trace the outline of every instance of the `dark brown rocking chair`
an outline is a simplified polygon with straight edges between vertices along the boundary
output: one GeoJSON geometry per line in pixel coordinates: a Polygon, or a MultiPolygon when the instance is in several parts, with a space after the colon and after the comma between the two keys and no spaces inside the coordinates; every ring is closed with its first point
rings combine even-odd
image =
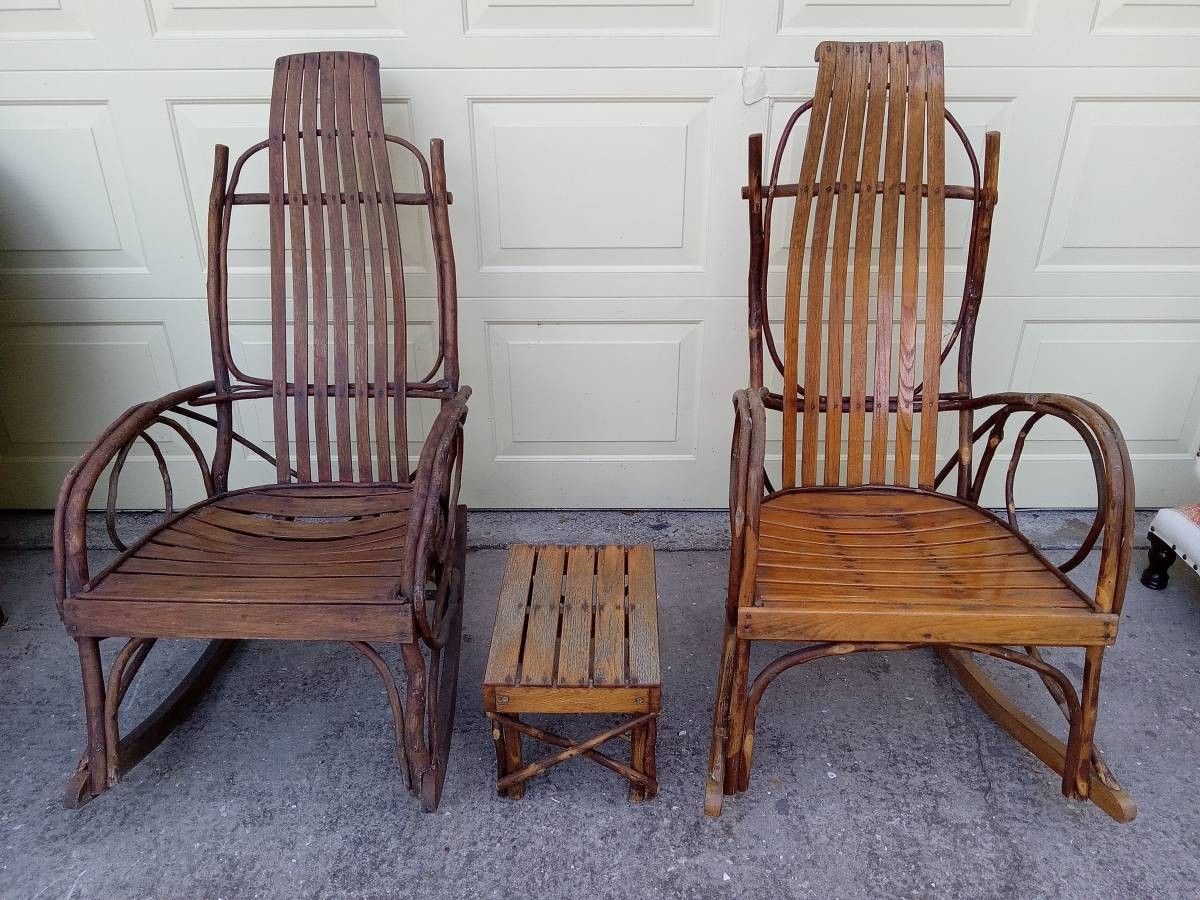
{"type": "Polygon", "coordinates": [[[999,134],[987,133],[983,178],[964,130],[944,107],[942,45],[937,42],[820,45],[815,95],[786,122],[767,185],[762,184],[762,135],[751,136],[749,151],[750,270],[749,281],[750,388],[737,393],[731,468],[731,549],[728,593],[705,811],[719,815],[724,795],[748,789],[757,713],[765,690],[779,674],[799,664],[834,655],[933,647],[981,708],[1062,777],[1064,795],[1090,799],[1120,822],[1134,818],[1136,807],[1109,772],[1093,744],[1103,650],[1115,640],[1129,565],[1133,503],[1130,459],[1113,419],[1088,400],[1053,394],[972,395],[972,352],[997,192],[999,134]],[[1048,416],[1076,431],[1090,452],[1098,489],[1098,515],[1078,551],[1059,566],[1049,562],[1019,531],[1013,495],[1014,476],[1029,429],[1048,416]],[[981,654],[1022,666],[1037,674],[1068,719],[1068,741],[1062,742],[1005,696],[972,657],[981,654]],[[970,202],[972,217],[963,296],[954,328],[942,339],[946,202],[970,202]],[[774,202],[796,197],[787,267],[782,347],[777,349],[767,312],[767,269],[774,202]],[[979,506],[984,481],[1008,424],[1021,419],[1006,475],[1007,521],[979,506]],[[776,491],[764,474],[766,409],[782,412],[782,483],[776,491]],[[945,123],[964,148],[973,173],[971,186],[945,185],[945,123]],[[778,175],[790,133],[806,112],[809,126],[797,181],[781,185],[778,175]],[[1039,646],[1083,648],[1082,692],[1040,653],[1039,646]],[[749,653],[753,641],[798,641],[805,645],[776,659],[749,681],[749,653]],[[1075,587],[1065,574],[1085,559],[1101,538],[1098,579],[1091,595],[1075,587]],[[936,458],[939,413],[957,417],[957,448],[939,470],[936,458]],[[763,338],[783,381],[781,394],[764,387],[763,338]],[[938,374],[957,343],[957,383],[944,390],[938,374]],[[953,490],[938,491],[952,474],[953,490]]]}
{"type": "Polygon", "coordinates": [[[310,53],[280,58],[275,67],[268,139],[247,149],[228,172],[228,147],[217,146],[209,210],[208,296],[214,380],[133,407],[91,446],[63,482],[54,522],[56,598],[65,626],[79,646],[87,725],[87,751],[67,788],[66,805],[77,806],[113,786],[187,714],[240,638],[347,641],[382,677],[395,722],[395,749],[409,786],[429,811],[438,806],[450,746],[460,646],[466,512],[457,502],[468,389],[459,385],[455,281],[442,144],[433,140],[428,161],[412,143],[384,133],[377,58],[353,53],[310,53]],[[270,222],[271,370],[269,377],[247,375],[235,363],[229,335],[227,263],[231,216],[242,205],[266,205],[270,222]],[[397,206],[427,208],[438,279],[439,353],[432,372],[418,380],[408,378],[405,292],[397,206]],[[133,678],[159,638],[203,638],[212,641],[188,675],[147,719],[122,737],[117,714],[133,678]],[[131,446],[144,440],[158,460],[166,491],[167,520],[126,549],[112,525],[118,478],[131,446]],[[150,429],[170,429],[194,454],[208,497],[173,514],[169,473],[150,429]],[[90,573],[84,522],[91,495],[108,467],[108,522],[121,555],[98,575],[90,573]],[[233,430],[234,404],[269,398],[273,412],[274,457],[233,430]],[[277,484],[230,491],[227,481],[235,442],[274,465],[277,484]],[[410,472],[407,404],[418,398],[441,403],[414,470],[410,472]],[[388,147],[412,157],[424,180],[420,193],[394,191],[388,147]],[[249,157],[267,150],[269,194],[238,193],[238,180],[249,157]],[[406,697],[398,690],[389,665],[371,643],[398,644],[407,677],[406,697]],[[128,639],[104,676],[99,642],[112,636],[128,639]],[[208,458],[191,432],[195,422],[215,428],[215,445],[208,458]]]}

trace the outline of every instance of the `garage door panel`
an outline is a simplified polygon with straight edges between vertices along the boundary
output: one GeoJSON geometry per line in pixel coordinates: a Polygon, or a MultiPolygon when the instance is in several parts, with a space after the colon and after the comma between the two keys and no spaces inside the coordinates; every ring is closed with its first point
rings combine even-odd
{"type": "MultiPolygon", "coordinates": [[[[819,40],[942,38],[946,43],[948,103],[980,154],[985,130],[1003,132],[1000,195],[976,354],[975,391],[1054,390],[1081,393],[1112,409],[1128,435],[1142,504],[1200,496],[1190,472],[1200,430],[1199,197],[1191,173],[1200,132],[1200,5],[1134,0],[384,0],[149,0],[145,4],[30,0],[0,9],[0,197],[7,217],[0,225],[0,341],[44,356],[69,382],[107,371],[64,406],[71,422],[56,419],[53,400],[14,381],[0,400],[0,503],[45,507],[94,421],[151,393],[210,377],[205,295],[205,217],[214,143],[227,143],[235,154],[265,136],[273,60],[282,53],[345,48],[379,55],[387,127],[425,149],[431,137],[445,138],[459,296],[463,381],[473,388],[464,498],[475,506],[721,506],[726,501],[731,392],[746,384],[747,135],[763,131],[772,149],[785,119],[812,90],[819,40]]],[[[230,286],[235,355],[258,375],[267,367],[266,211],[242,207],[234,218],[230,286]]],[[[1029,436],[1017,502],[1051,506],[1093,503],[1090,467],[1070,434],[1045,422],[1029,436]]],[[[436,285],[422,210],[402,211],[413,367],[433,353],[436,285]]],[[[970,215],[968,205],[948,205],[946,297],[961,294],[970,215]]],[[[126,504],[154,505],[162,492],[153,458],[138,450],[126,473],[126,504]]],[[[791,203],[777,204],[767,288],[778,320],[791,203]]],[[[238,425],[269,448],[274,429],[264,404],[241,411],[238,425]]],[[[234,482],[274,480],[270,465],[237,453],[234,482]]],[[[182,447],[167,454],[179,495],[195,488],[182,447]]],[[[948,180],[968,184],[968,168],[950,141],[948,180]]],[[[412,414],[409,447],[417,447],[435,407],[412,414]]],[[[261,159],[248,166],[242,190],[266,190],[261,159]]],[[[395,158],[399,189],[417,185],[412,163],[395,158]]],[[[942,454],[954,450],[954,418],[943,418],[942,454]]],[[[784,162],[782,179],[795,178],[795,156],[784,162]]]]}

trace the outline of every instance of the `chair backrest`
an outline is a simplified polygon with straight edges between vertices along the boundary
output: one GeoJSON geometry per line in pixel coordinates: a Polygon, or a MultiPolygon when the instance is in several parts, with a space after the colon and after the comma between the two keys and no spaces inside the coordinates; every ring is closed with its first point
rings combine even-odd
{"type": "MultiPolygon", "coordinates": [[[[989,170],[991,192],[981,187],[977,160],[959,124],[945,111],[942,44],[934,41],[902,43],[822,43],[817,50],[818,71],[813,99],[798,109],[785,126],[766,186],[761,178],[761,138],[752,138],[749,196],[751,204],[751,384],[763,387],[761,330],[783,379],[782,395],[768,395],[782,411],[782,486],[884,484],[911,485],[915,456],[917,486],[931,490],[937,479],[937,414],[940,403],[970,393],[970,345],[982,283],[995,173],[989,170]],[[955,331],[943,342],[946,200],[963,199],[975,203],[964,295],[955,331]],[[790,235],[785,288],[782,357],[777,350],[766,309],[767,250],[775,198],[796,196],[790,235]],[[946,121],[962,141],[974,174],[973,186],[946,186],[946,121]],[[796,183],[779,185],[779,171],[793,127],[806,112],[810,120],[796,183]],[[941,364],[961,335],[958,389],[943,394],[939,378],[941,364]],[[894,430],[894,461],[888,461],[889,432],[894,430]]],[[[998,146],[998,135],[988,134],[989,165],[998,146]]]]}
{"type": "Polygon", "coordinates": [[[429,161],[408,141],[384,133],[378,58],[343,51],[282,56],[275,64],[268,139],[248,149],[236,162],[226,186],[219,147],[212,208],[219,205],[222,218],[215,234],[210,225],[210,269],[210,311],[218,386],[236,398],[271,397],[278,481],[405,481],[409,479],[407,401],[411,397],[448,398],[458,387],[454,268],[448,221],[442,142],[432,141],[429,161]],[[226,266],[230,217],[235,205],[268,205],[271,327],[271,376],[249,376],[238,367],[229,348],[226,266]],[[403,259],[397,208],[406,205],[427,207],[438,279],[440,331],[438,356],[433,371],[421,379],[410,379],[403,259]],[[412,154],[422,174],[423,192],[401,193],[394,190],[388,145],[412,154]],[[236,193],[237,183],[246,160],[265,148],[268,158],[268,194],[236,193]],[[230,375],[242,383],[229,385],[230,375]]]}

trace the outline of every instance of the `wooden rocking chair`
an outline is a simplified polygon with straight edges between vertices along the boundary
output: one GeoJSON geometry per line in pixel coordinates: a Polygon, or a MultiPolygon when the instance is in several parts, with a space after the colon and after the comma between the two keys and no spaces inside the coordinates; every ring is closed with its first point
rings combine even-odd
{"type": "Polygon", "coordinates": [[[750,388],[737,393],[731,468],[731,551],[724,635],[705,806],[710,816],[720,814],[724,795],[748,789],[756,719],[764,691],[780,673],[802,663],[839,654],[933,647],[981,708],[1058,774],[1068,797],[1089,798],[1115,819],[1130,821],[1136,807],[1110,774],[1093,744],[1103,650],[1115,640],[1130,559],[1133,490],[1127,450],[1114,420],[1089,401],[1057,394],[971,394],[972,351],[997,191],[999,134],[987,133],[983,178],[965,131],[944,107],[942,45],[936,42],[819,45],[815,97],[797,110],[783,130],[767,184],[762,183],[762,135],[750,137],[748,188],[750,235],[749,308],[750,388]],[[1059,566],[1045,559],[1020,532],[1013,498],[1014,475],[1030,428],[1047,417],[1067,423],[1090,451],[1098,488],[1098,513],[1080,548],[1059,566]],[[972,658],[976,653],[1011,662],[1036,672],[1069,720],[1065,745],[1008,699],[972,658]],[[972,218],[963,297],[953,330],[942,339],[946,202],[970,202],[972,218]],[[777,349],[767,313],[767,271],[774,201],[796,197],[787,267],[782,347],[777,349]],[[1021,419],[1006,478],[1007,522],[979,506],[980,492],[1006,428],[1021,419]],[[776,491],[764,474],[766,409],[782,412],[782,483],[776,491]],[[945,122],[960,141],[974,174],[971,186],[945,185],[945,122]],[[1040,654],[1040,646],[1079,647],[1085,652],[1081,692],[1040,654]],[[808,112],[808,130],[797,182],[779,184],[782,157],[796,122],[808,112]],[[794,641],[805,645],[774,660],[750,683],[749,656],[753,641],[794,641]],[[1086,558],[1102,536],[1098,580],[1090,596],[1064,575],[1086,558]],[[957,416],[958,446],[939,471],[936,460],[938,413],[957,416]],[[782,394],[764,388],[763,338],[782,379],[782,394]],[[957,345],[957,384],[943,390],[939,369],[957,345]],[[953,490],[938,489],[954,473],[953,490]],[[977,459],[973,445],[987,437],[977,459]]]}
{"type": "Polygon", "coordinates": [[[434,139],[428,161],[413,144],[384,133],[377,58],[341,52],[283,56],[275,66],[268,138],[243,152],[228,174],[228,147],[217,146],[209,209],[208,296],[214,380],[132,407],[89,448],[62,485],[54,525],[56,599],[64,624],[79,646],[87,726],[87,751],[67,788],[66,805],[73,808],[113,786],[188,713],[239,639],[335,640],[348,642],[383,678],[395,725],[395,750],[411,790],[429,811],[438,806],[450,746],[460,646],[466,512],[457,502],[468,389],[459,385],[455,280],[442,143],[434,139]],[[231,352],[227,295],[230,221],[237,206],[269,207],[272,370],[267,378],[245,374],[231,352]],[[439,353],[432,372],[416,381],[408,376],[404,279],[397,206],[425,206],[430,222],[438,283],[439,353]],[[182,682],[145,721],[122,737],[117,713],[134,677],[159,638],[206,638],[212,642],[182,682]],[[115,532],[113,511],[121,467],[138,439],[153,450],[163,477],[168,515],[162,524],[126,549],[115,532]],[[168,428],[193,452],[207,498],[178,513],[172,512],[170,477],[151,428],[168,428]],[[99,574],[89,572],[85,519],[91,495],[109,465],[109,531],[122,554],[99,574]],[[233,431],[234,404],[271,399],[275,456],[233,431]],[[229,490],[232,444],[238,443],[276,467],[275,485],[229,490]],[[440,401],[439,412],[410,473],[406,405],[414,397],[440,401]],[[422,192],[394,191],[388,153],[391,145],[412,156],[424,179],[422,192]],[[246,161],[267,151],[269,194],[236,191],[246,161]],[[389,665],[371,644],[398,644],[408,679],[403,699],[389,665]],[[99,645],[110,636],[128,639],[104,676],[99,645]],[[216,429],[210,458],[192,434],[193,422],[216,429]]]}

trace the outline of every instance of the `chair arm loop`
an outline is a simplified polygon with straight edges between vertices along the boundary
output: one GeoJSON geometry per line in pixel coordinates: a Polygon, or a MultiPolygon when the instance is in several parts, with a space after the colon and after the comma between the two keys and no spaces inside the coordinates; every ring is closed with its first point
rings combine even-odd
{"type": "MultiPolygon", "coordinates": [[[[213,392],[215,383],[210,381],[176,391],[154,400],[135,405],[120,416],[89,446],[64,478],[57,498],[53,526],[53,551],[55,570],[55,600],[60,612],[65,598],[88,582],[86,516],[91,497],[103,473],[114,460],[122,464],[133,442],[141,438],[150,446],[158,461],[163,476],[168,508],[171,502],[171,486],[164,459],[156,443],[144,433],[154,424],[164,424],[174,429],[193,451],[205,480],[206,489],[211,490],[208,464],[194,439],[178,423],[162,418],[177,408],[213,392]]],[[[110,491],[110,507],[114,500],[115,486],[110,491]]],[[[111,526],[113,515],[111,508],[107,519],[111,526]]],[[[110,478],[120,478],[118,469],[110,478]]]]}
{"type": "Polygon", "coordinates": [[[451,566],[443,565],[439,574],[442,580],[436,592],[437,599],[431,616],[426,604],[426,579],[430,562],[447,563],[455,543],[455,516],[463,462],[463,427],[468,411],[467,402],[472,390],[464,385],[451,400],[444,402],[424,442],[414,478],[406,541],[403,585],[411,603],[418,632],[429,646],[439,648],[444,644],[446,635],[442,634],[442,604],[449,586],[448,580],[451,566]]]}
{"type": "Polygon", "coordinates": [[[1028,434],[1039,421],[1047,417],[1063,422],[1076,432],[1089,451],[1096,481],[1097,512],[1091,527],[1075,553],[1058,568],[1066,573],[1086,558],[1103,534],[1095,595],[1096,604],[1104,612],[1119,613],[1122,606],[1131,553],[1134,506],[1133,473],[1126,443],[1115,420],[1097,404],[1079,397],[1062,394],[999,393],[974,398],[964,405],[973,410],[996,408],[972,434],[973,444],[987,434],[987,442],[973,474],[970,500],[978,502],[996,449],[1003,440],[1006,422],[1015,414],[1029,413],[1015,439],[1005,478],[1005,502],[1010,526],[1018,531],[1014,487],[1016,474],[1028,434]]]}

